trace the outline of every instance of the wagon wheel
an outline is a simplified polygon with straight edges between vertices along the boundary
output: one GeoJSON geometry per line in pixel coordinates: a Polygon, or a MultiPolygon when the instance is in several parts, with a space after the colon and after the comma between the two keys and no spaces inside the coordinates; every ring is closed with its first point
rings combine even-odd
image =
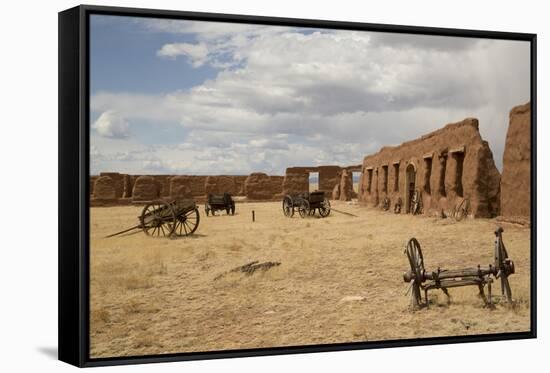
{"type": "Polygon", "coordinates": [[[419,214],[421,209],[420,194],[418,190],[415,190],[413,196],[411,203],[412,203],[412,207],[411,211],[412,215],[414,215],[419,214]]]}
{"type": "Polygon", "coordinates": [[[385,197],[383,201],[382,209],[385,211],[388,211],[390,206],[390,202],[388,197],[385,197]]]}
{"type": "Polygon", "coordinates": [[[324,218],[325,217],[329,216],[331,210],[331,206],[329,201],[328,198],[325,198],[318,209],[320,216],[324,218]]]}
{"type": "Polygon", "coordinates": [[[310,205],[308,201],[304,199],[302,199],[299,203],[298,207],[298,211],[301,218],[305,218],[310,212],[310,205]]]}
{"type": "Polygon", "coordinates": [[[395,214],[399,214],[401,212],[402,200],[403,199],[399,198],[398,199],[395,205],[394,206],[394,212],[395,214]]]}
{"type": "Polygon", "coordinates": [[[282,205],[284,215],[288,217],[292,217],[294,214],[293,202],[291,197],[287,196],[284,197],[282,205]]]}
{"type": "Polygon", "coordinates": [[[200,221],[200,217],[198,208],[194,208],[177,216],[174,230],[174,234],[179,237],[189,235],[194,233],[198,227],[200,221]]]}
{"type": "Polygon", "coordinates": [[[140,226],[146,234],[154,237],[165,236],[171,236],[174,231],[174,223],[176,220],[176,215],[172,206],[164,201],[156,201],[146,205],[142,211],[140,218],[140,226]]]}
{"type": "Polygon", "coordinates": [[[419,242],[415,238],[411,238],[408,242],[405,251],[408,258],[411,269],[411,273],[413,274],[413,278],[411,282],[411,303],[414,308],[420,307],[422,300],[421,291],[421,284],[423,280],[425,269],[424,267],[423,256],[419,242]]]}
{"type": "Polygon", "coordinates": [[[456,209],[455,207],[455,209],[454,216],[456,220],[456,221],[460,221],[469,214],[469,200],[467,199],[463,199],[456,209]]]}

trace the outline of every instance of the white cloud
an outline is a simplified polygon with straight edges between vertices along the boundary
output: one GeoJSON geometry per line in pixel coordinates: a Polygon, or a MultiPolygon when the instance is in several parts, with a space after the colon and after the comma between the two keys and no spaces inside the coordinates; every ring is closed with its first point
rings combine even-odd
{"type": "Polygon", "coordinates": [[[101,114],[95,122],[92,127],[97,131],[100,136],[112,138],[125,138],[129,136],[129,129],[128,122],[114,110],[107,110],[101,114]]]}
{"type": "Polygon", "coordinates": [[[165,57],[172,57],[172,58],[183,55],[188,57],[194,67],[199,67],[203,65],[207,60],[208,53],[208,49],[206,45],[202,43],[197,44],[181,43],[164,44],[161,49],[157,53],[158,56],[165,57]]]}
{"type": "MultiPolygon", "coordinates": [[[[482,134],[494,151],[497,164],[501,161],[509,109],[529,99],[529,47],[527,43],[459,38],[397,35],[328,30],[312,32],[288,28],[221,23],[150,20],[144,24],[153,30],[194,35],[196,42],[172,43],[159,46],[158,56],[172,58],[185,57],[194,68],[208,63],[219,71],[216,77],[192,88],[161,95],[154,95],[119,92],[100,92],[92,97],[91,110],[104,113],[98,118],[110,125],[95,126],[101,136],[124,137],[128,130],[125,120],[119,121],[121,131],[111,129],[113,119],[101,119],[107,113],[116,112],[121,118],[170,123],[184,127],[188,133],[176,150],[160,145],[154,151],[155,160],[146,160],[145,167],[153,171],[195,173],[245,173],[264,170],[280,173],[286,166],[316,164],[357,164],[367,154],[377,151],[381,146],[400,143],[466,117],[479,117],[482,134]]],[[[128,160],[135,167],[144,167],[144,161],[128,160]]]]}

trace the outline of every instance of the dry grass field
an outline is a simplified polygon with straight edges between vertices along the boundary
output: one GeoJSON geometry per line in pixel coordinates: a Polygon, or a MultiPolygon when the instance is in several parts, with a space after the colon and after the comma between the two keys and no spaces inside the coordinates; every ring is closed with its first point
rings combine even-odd
{"type": "Polygon", "coordinates": [[[431,291],[431,308],[411,312],[402,273],[409,268],[403,250],[405,242],[413,236],[421,242],[427,269],[445,268],[451,269],[492,263],[495,221],[481,219],[458,222],[448,219],[399,215],[343,202],[334,202],[332,207],[358,215],[353,217],[332,212],[328,218],[285,218],[279,202],[238,203],[236,216],[205,217],[201,205],[201,222],[195,235],[178,239],[152,238],[141,233],[109,238],[103,236],[136,224],[141,206],[91,208],[91,357],[102,357],[316,344],[494,333],[529,330],[530,284],[529,228],[504,225],[504,240],[510,256],[516,264],[516,273],[509,278],[516,304],[511,309],[500,301],[500,283],[494,285],[496,308],[491,310],[484,307],[475,287],[451,289],[452,303],[448,305],[442,291],[431,291]],[[253,261],[281,263],[277,266],[247,274],[230,270],[253,261]],[[251,210],[256,212],[256,223],[251,221],[251,210]]]}

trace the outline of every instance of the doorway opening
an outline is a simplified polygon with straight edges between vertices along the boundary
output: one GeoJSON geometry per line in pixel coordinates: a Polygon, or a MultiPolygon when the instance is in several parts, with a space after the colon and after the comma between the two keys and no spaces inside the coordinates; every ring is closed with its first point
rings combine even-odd
{"type": "Polygon", "coordinates": [[[439,168],[439,186],[438,190],[441,197],[446,197],[445,177],[446,173],[447,154],[441,154],[439,158],[440,167],[439,168]]]}
{"type": "Polygon", "coordinates": [[[388,165],[384,165],[382,166],[383,174],[383,179],[382,192],[386,194],[388,191],[388,165]]]}
{"type": "Polygon", "coordinates": [[[412,163],[407,166],[406,171],[406,194],[405,199],[406,213],[411,213],[411,203],[415,192],[416,182],[416,169],[412,163]]]}
{"type": "Polygon", "coordinates": [[[400,165],[399,163],[395,163],[393,164],[394,170],[394,184],[393,191],[395,192],[399,192],[399,171],[400,165]]]}
{"type": "Polygon", "coordinates": [[[456,163],[456,167],[455,182],[454,188],[458,197],[463,197],[463,190],[462,177],[463,173],[464,153],[462,152],[456,152],[452,155],[455,160],[456,163]]]}
{"type": "Polygon", "coordinates": [[[313,192],[318,190],[319,186],[319,172],[310,172],[309,175],[309,192],[313,192]]]}
{"type": "Polygon", "coordinates": [[[429,195],[431,195],[431,182],[432,162],[432,158],[430,157],[426,157],[428,158],[424,158],[424,169],[425,167],[424,176],[424,191],[429,195]]]}
{"type": "Polygon", "coordinates": [[[374,169],[371,168],[367,169],[367,191],[370,195],[372,188],[373,174],[373,170],[374,169]]]}
{"type": "Polygon", "coordinates": [[[352,176],[353,190],[356,194],[357,196],[359,193],[359,186],[362,174],[360,171],[356,171],[358,172],[352,172],[352,176]]]}

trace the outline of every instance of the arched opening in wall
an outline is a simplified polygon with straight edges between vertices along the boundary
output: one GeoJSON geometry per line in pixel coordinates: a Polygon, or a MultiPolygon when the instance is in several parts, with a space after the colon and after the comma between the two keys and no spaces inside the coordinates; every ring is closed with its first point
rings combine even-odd
{"type": "Polygon", "coordinates": [[[398,192],[399,190],[399,176],[400,166],[399,162],[395,162],[393,165],[394,171],[394,183],[393,190],[394,192],[398,192]]]}
{"type": "Polygon", "coordinates": [[[429,196],[431,193],[431,184],[432,162],[432,157],[430,156],[428,157],[424,157],[424,190],[429,196]]]}
{"type": "Polygon", "coordinates": [[[388,165],[383,165],[382,168],[383,178],[382,191],[383,193],[387,193],[388,191],[388,165]]]}
{"type": "Polygon", "coordinates": [[[370,194],[372,190],[373,171],[373,169],[372,168],[368,168],[367,170],[366,168],[367,176],[367,192],[370,194]]]}
{"type": "Polygon", "coordinates": [[[361,172],[359,171],[354,171],[353,170],[352,175],[353,190],[358,196],[359,192],[359,185],[361,177],[361,172]]]}
{"type": "Polygon", "coordinates": [[[438,189],[440,196],[445,197],[446,197],[445,176],[446,172],[447,154],[441,154],[439,157],[439,161],[440,165],[439,170],[439,184],[438,189]]]}
{"type": "Polygon", "coordinates": [[[309,192],[317,191],[319,188],[319,172],[310,172],[309,175],[309,192]]]}
{"type": "Polygon", "coordinates": [[[405,199],[406,213],[411,213],[411,202],[415,191],[416,183],[416,169],[412,163],[407,166],[406,171],[406,194],[405,199]]]}
{"type": "Polygon", "coordinates": [[[464,152],[462,151],[459,152],[454,152],[453,151],[452,156],[456,163],[455,179],[454,184],[455,184],[453,187],[458,197],[463,197],[463,187],[462,178],[463,174],[464,152]]]}

